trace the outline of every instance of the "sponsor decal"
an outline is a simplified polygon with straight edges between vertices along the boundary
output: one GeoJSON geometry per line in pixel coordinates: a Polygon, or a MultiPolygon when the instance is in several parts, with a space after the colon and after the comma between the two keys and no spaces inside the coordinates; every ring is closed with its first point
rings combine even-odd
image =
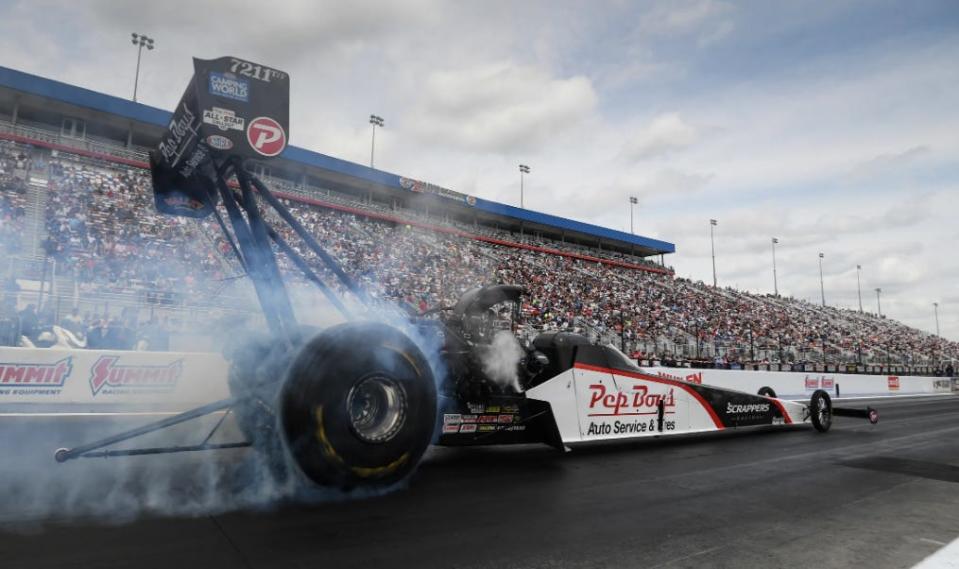
{"type": "Polygon", "coordinates": [[[592,384],[590,386],[589,416],[651,415],[659,413],[657,409],[660,401],[663,401],[667,414],[673,413],[676,406],[673,389],[669,389],[666,394],[649,393],[649,389],[645,384],[633,385],[630,391],[616,391],[608,394],[606,388],[603,384],[592,384]]]}
{"type": "Polygon", "coordinates": [[[696,384],[702,384],[703,380],[703,376],[702,372],[693,373],[683,376],[674,375],[667,372],[659,371],[656,376],[677,381],[683,381],[696,384]]]}
{"type": "Polygon", "coordinates": [[[941,379],[939,380],[935,380],[933,383],[934,388],[938,390],[949,390],[951,386],[950,380],[946,379],[941,379]]]}
{"type": "Polygon", "coordinates": [[[245,103],[249,103],[249,81],[238,77],[233,72],[222,73],[212,72],[209,76],[209,93],[213,95],[222,97],[238,101],[245,103]]]}
{"type": "Polygon", "coordinates": [[[202,145],[198,145],[192,155],[184,164],[183,168],[180,169],[179,174],[185,178],[189,178],[195,170],[208,156],[208,151],[202,145]]]}
{"type": "Polygon", "coordinates": [[[234,130],[243,130],[245,125],[245,121],[242,117],[238,117],[233,110],[216,107],[211,108],[203,111],[202,119],[203,123],[213,125],[223,131],[234,130]]]}
{"type": "Polygon", "coordinates": [[[821,381],[821,388],[828,390],[834,389],[835,385],[835,378],[829,377],[823,377],[821,381]]]}
{"type": "Polygon", "coordinates": [[[500,406],[492,405],[488,407],[487,408],[486,412],[489,413],[499,413],[501,409],[500,410],[500,406]]]}
{"type": "Polygon", "coordinates": [[[173,391],[182,373],[183,367],[183,361],[179,360],[167,365],[148,366],[144,365],[118,365],[119,356],[102,356],[92,365],[89,383],[94,396],[101,394],[108,395],[141,392],[163,393],[173,391]]]}
{"type": "Polygon", "coordinates": [[[205,139],[207,144],[211,147],[217,150],[229,150],[233,148],[234,144],[230,139],[224,136],[214,134],[209,136],[205,139]]]}
{"type": "Polygon", "coordinates": [[[459,414],[444,414],[443,419],[444,424],[460,424],[462,421],[462,416],[459,414]]]}
{"type": "Polygon", "coordinates": [[[159,144],[158,148],[164,159],[171,167],[175,167],[184,149],[188,147],[191,141],[196,135],[196,117],[187,104],[181,102],[181,107],[174,115],[163,138],[159,144]]]}
{"type": "Polygon", "coordinates": [[[509,424],[513,422],[514,415],[500,415],[498,418],[498,422],[502,424],[509,424]]]}
{"type": "Polygon", "coordinates": [[[727,414],[742,414],[763,413],[767,413],[770,408],[770,403],[735,404],[731,402],[727,402],[726,411],[727,414]]]}
{"type": "Polygon", "coordinates": [[[442,432],[445,434],[450,434],[459,432],[460,425],[456,424],[444,424],[442,432]]]}
{"type": "Polygon", "coordinates": [[[467,403],[467,407],[469,408],[470,413],[475,414],[482,414],[485,410],[485,405],[481,404],[471,403],[467,403]]]}
{"type": "Polygon", "coordinates": [[[819,389],[819,378],[817,377],[810,378],[809,376],[805,376],[805,390],[814,390],[819,389]]]}
{"type": "Polygon", "coordinates": [[[56,362],[47,364],[11,362],[0,362],[0,394],[9,395],[7,394],[55,395],[59,393],[72,372],[72,357],[66,357],[56,362]]]}
{"type": "Polygon", "coordinates": [[[473,423],[477,422],[478,417],[475,415],[462,415],[462,422],[467,423],[473,423]]]}
{"type": "Polygon", "coordinates": [[[280,154],[284,149],[286,145],[286,134],[278,122],[271,118],[267,117],[259,117],[250,121],[249,125],[246,132],[248,142],[253,149],[260,154],[270,157],[280,154]]]}
{"type": "Polygon", "coordinates": [[[231,73],[253,78],[268,83],[273,79],[283,79],[287,77],[286,73],[272,69],[267,67],[231,57],[230,73],[231,73]]]}
{"type": "Polygon", "coordinates": [[[519,406],[514,404],[509,405],[501,405],[500,409],[502,413],[508,413],[515,414],[519,413],[519,406]]]}
{"type": "MultiPolygon", "coordinates": [[[[612,422],[590,422],[587,428],[586,436],[617,435],[626,435],[657,432],[657,421],[653,418],[648,419],[638,419],[630,421],[624,421],[616,420],[612,422]]],[[[675,421],[664,421],[663,428],[664,431],[673,431],[676,427],[675,421]]]]}
{"type": "Polygon", "coordinates": [[[194,199],[182,194],[177,194],[173,195],[164,195],[162,198],[164,203],[172,208],[193,210],[198,211],[205,207],[203,203],[198,200],[194,199]]]}
{"type": "Polygon", "coordinates": [[[496,425],[479,425],[477,428],[478,432],[491,432],[496,430],[497,429],[496,425]]]}
{"type": "Polygon", "coordinates": [[[898,391],[900,388],[900,378],[897,376],[888,376],[888,387],[889,391],[898,391]]]}
{"type": "Polygon", "coordinates": [[[497,423],[497,415],[483,415],[479,417],[478,422],[484,424],[493,423],[497,423]]]}
{"type": "Polygon", "coordinates": [[[471,195],[467,195],[465,200],[468,206],[475,206],[477,202],[476,197],[475,197],[471,195]]]}
{"type": "Polygon", "coordinates": [[[459,431],[461,433],[475,433],[477,430],[477,424],[462,424],[459,431]]]}

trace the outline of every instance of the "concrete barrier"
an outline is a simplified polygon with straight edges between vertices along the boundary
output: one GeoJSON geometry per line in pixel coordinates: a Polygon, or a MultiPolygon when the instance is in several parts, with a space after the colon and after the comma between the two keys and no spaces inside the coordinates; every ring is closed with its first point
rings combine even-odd
{"type": "Polygon", "coordinates": [[[649,367],[647,371],[666,377],[754,393],[764,386],[772,388],[780,398],[806,399],[817,389],[824,389],[833,396],[850,397],[907,395],[946,393],[951,392],[951,379],[921,376],[875,375],[810,372],[785,372],[649,367]]]}

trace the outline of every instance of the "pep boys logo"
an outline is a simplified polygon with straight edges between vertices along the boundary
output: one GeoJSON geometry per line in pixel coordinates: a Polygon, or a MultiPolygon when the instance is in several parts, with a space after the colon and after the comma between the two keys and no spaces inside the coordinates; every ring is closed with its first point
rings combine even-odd
{"type": "Polygon", "coordinates": [[[94,364],[91,369],[90,385],[93,396],[105,390],[118,390],[173,391],[182,373],[183,365],[182,359],[167,365],[152,366],[138,365],[117,365],[118,356],[101,356],[94,364]]]}
{"type": "Polygon", "coordinates": [[[675,402],[673,389],[669,390],[665,395],[650,393],[647,386],[642,384],[634,385],[628,392],[618,391],[607,393],[606,387],[601,384],[591,384],[589,388],[591,392],[590,396],[589,409],[603,412],[590,413],[589,416],[603,416],[636,415],[656,413],[659,404],[662,400],[665,408],[675,408],[675,402]]]}
{"type": "Polygon", "coordinates": [[[257,152],[262,155],[270,157],[280,154],[286,146],[286,134],[278,122],[269,117],[259,117],[250,121],[247,131],[247,140],[251,147],[257,152]]]}

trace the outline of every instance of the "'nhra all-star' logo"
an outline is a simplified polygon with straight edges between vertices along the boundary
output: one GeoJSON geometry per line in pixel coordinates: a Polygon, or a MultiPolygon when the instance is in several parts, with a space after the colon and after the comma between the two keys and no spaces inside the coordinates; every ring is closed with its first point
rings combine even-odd
{"type": "Polygon", "coordinates": [[[72,357],[67,357],[52,363],[44,363],[0,362],[0,391],[5,391],[9,388],[16,388],[16,392],[31,393],[42,392],[48,390],[55,392],[62,388],[72,372],[72,357]]]}
{"type": "Polygon", "coordinates": [[[119,356],[102,356],[92,365],[89,383],[93,395],[104,394],[121,394],[133,392],[166,393],[174,390],[183,371],[183,360],[178,360],[166,365],[118,365],[119,356]]]}
{"type": "Polygon", "coordinates": [[[215,126],[223,131],[234,130],[243,131],[246,123],[242,117],[237,116],[234,110],[217,107],[204,110],[202,114],[202,123],[209,124],[215,126]]]}

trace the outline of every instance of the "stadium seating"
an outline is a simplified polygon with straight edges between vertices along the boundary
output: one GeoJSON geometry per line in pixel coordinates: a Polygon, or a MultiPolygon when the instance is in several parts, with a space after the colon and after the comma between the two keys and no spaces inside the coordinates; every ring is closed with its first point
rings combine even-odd
{"type": "MultiPolygon", "coordinates": [[[[460,293],[474,286],[499,282],[526,284],[530,293],[523,307],[528,333],[556,329],[573,330],[619,344],[637,357],[652,355],[725,364],[752,361],[820,361],[918,364],[959,357],[959,346],[886,318],[794,300],[722,289],[631,266],[646,262],[633,257],[484,228],[447,224],[434,230],[413,212],[394,211],[327,193],[314,200],[297,199],[287,191],[286,203],[304,225],[355,278],[380,297],[398,300],[420,310],[453,303],[460,293]],[[322,202],[336,202],[338,207],[321,207],[322,202]]],[[[56,261],[58,274],[74,283],[74,297],[112,294],[176,296],[172,303],[201,306],[223,296],[217,293],[240,272],[214,222],[162,216],[153,207],[147,171],[98,159],[7,143],[0,154],[0,249],[11,254],[21,250],[24,228],[24,175],[29,166],[38,177],[47,180],[42,241],[45,253],[56,261]]],[[[282,236],[313,263],[312,256],[289,231],[282,236]]]]}

